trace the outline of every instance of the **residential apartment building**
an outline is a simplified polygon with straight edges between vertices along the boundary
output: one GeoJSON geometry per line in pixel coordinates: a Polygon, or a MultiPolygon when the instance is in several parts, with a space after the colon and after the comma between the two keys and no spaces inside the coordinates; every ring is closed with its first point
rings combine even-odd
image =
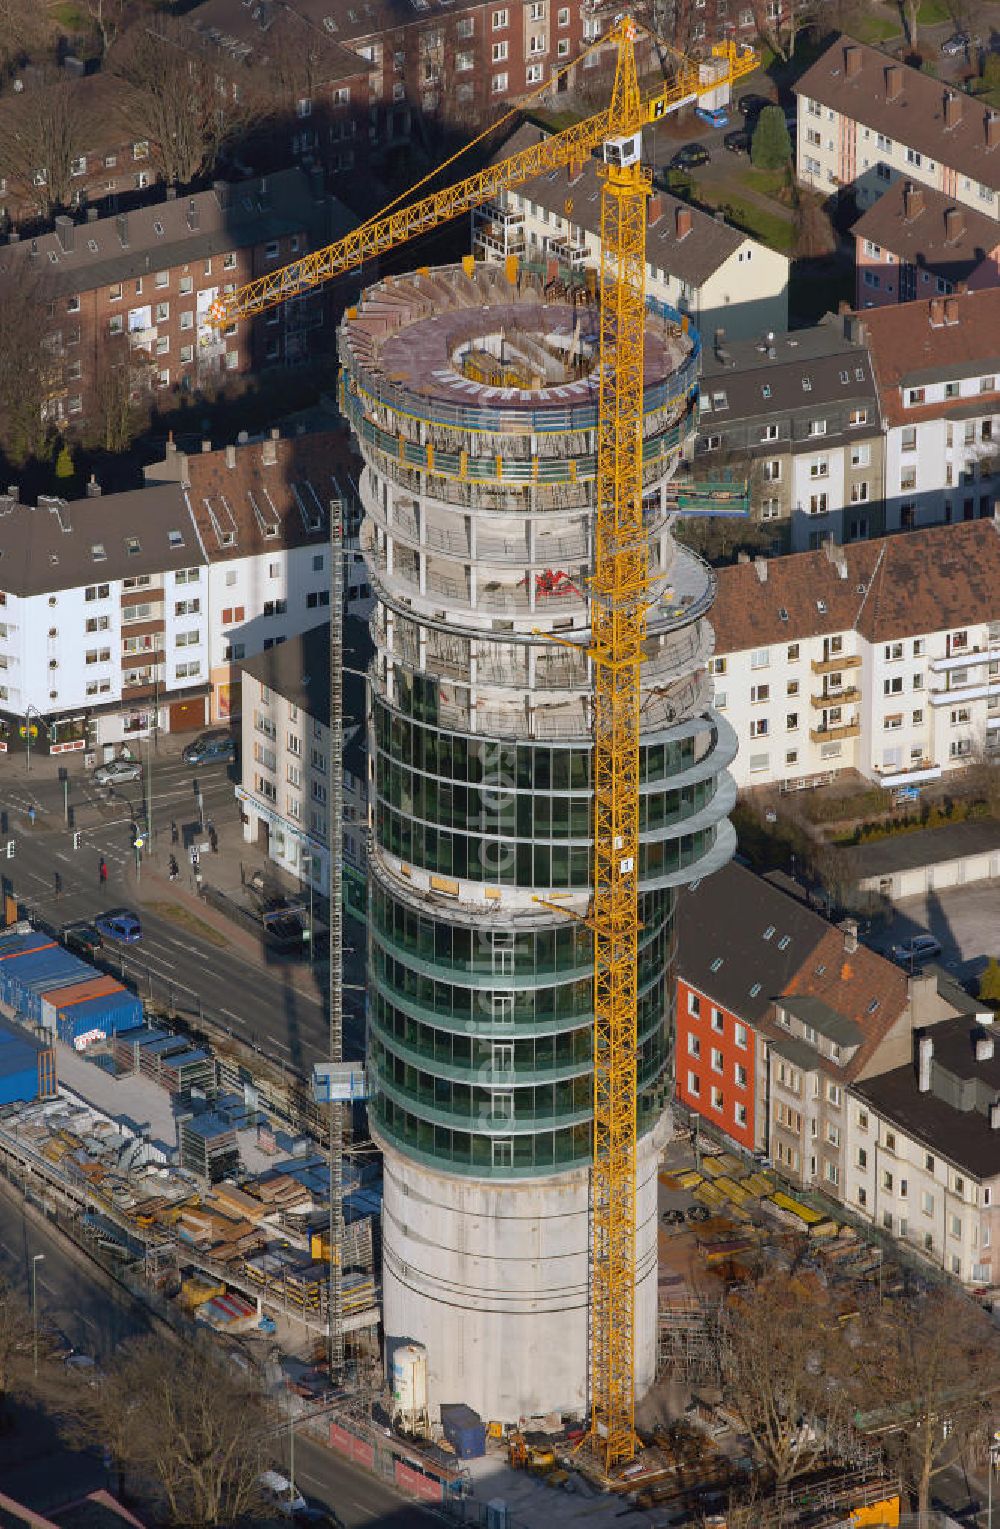
{"type": "Polygon", "coordinates": [[[171,445],[163,462],[146,469],[147,482],[178,481],[198,533],[212,618],[207,631],[206,676],[211,721],[223,723],[241,714],[240,673],[246,658],[264,653],[321,621],[330,604],[330,502],[345,505],[345,591],[349,610],[363,616],[372,606],[371,590],[351,519],[357,463],[342,431],[324,431],[284,438],[275,430],[264,438],[213,450],[207,441],[200,453],[184,453],[171,445]]]}
{"type": "Polygon", "coordinates": [[[260,319],[216,330],[208,318],[216,296],[283,264],[351,225],[348,213],[301,170],[289,170],[269,178],[234,184],[218,181],[213,189],[100,219],[92,208],[85,223],[60,215],[52,233],[0,246],[0,300],[35,303],[41,335],[53,358],[49,413],[67,428],[100,419],[107,374],[120,367],[133,394],[148,388],[159,394],[188,391],[261,366],[295,363],[308,356],[311,336],[323,323],[324,301],[319,295],[279,306],[260,319]]]}
{"type": "MultiPolygon", "coordinates": [[[[787,327],[788,259],[735,229],[660,190],[648,200],[646,236],[647,296],[690,317],[707,341],[721,328],[727,339],[784,331],[787,327]]],[[[512,254],[577,270],[596,269],[599,262],[600,183],[595,162],[588,159],[582,165],[539,177],[473,214],[473,243],[478,253],[498,261],[512,254]]],[[[539,129],[527,123],[504,145],[502,156],[519,151],[538,139],[539,129]]]]}
{"type": "Polygon", "coordinates": [[[157,726],[166,732],[200,727],[207,721],[207,571],[199,537],[178,485],[167,485],[108,496],[97,493],[78,501],[41,500],[36,508],[22,503],[10,489],[0,503],[0,750],[23,748],[30,729],[31,747],[56,753],[89,749],[112,752],[124,740],[147,735],[157,726]]]}
{"type": "Polygon", "coordinates": [[[924,303],[875,309],[863,315],[863,328],[874,370],[885,433],[885,530],[890,531],[992,515],[1000,489],[1000,288],[934,299],[924,303]]]}
{"type": "Polygon", "coordinates": [[[795,163],[799,180],[828,197],[850,194],[861,212],[873,204],[892,183],[903,178],[937,191],[955,202],[992,217],[1000,215],[1000,114],[966,94],[946,87],[932,75],[910,67],[874,48],[841,34],[795,83],[798,115],[795,163]]]}
{"type": "Polygon", "coordinates": [[[961,1281],[988,1290],[1000,1287],[1000,1065],[993,1011],[978,1004],[941,974],[926,977],[949,1002],[956,1015],[915,1036],[912,1052],[900,1065],[854,1084],[847,1112],[847,1176],[844,1199],[856,1213],[915,1248],[961,1281]]]}
{"type": "Polygon", "coordinates": [[[888,787],[932,780],[1000,747],[1000,533],[993,518],[767,560],[746,561],[717,570],[718,587],[712,617],[717,642],[709,666],[716,679],[715,705],[733,726],[743,745],[731,768],[739,786],[812,783],[849,768],[888,787]]]}
{"type": "Polygon", "coordinates": [[[42,499],[36,507],[20,503],[15,489],[0,497],[0,742],[4,750],[21,747],[30,726],[33,749],[111,751],[125,739],[227,722],[240,715],[240,667],[244,659],[270,650],[324,620],[330,601],[330,501],[346,504],[344,588],[349,610],[363,616],[371,607],[371,589],[356,543],[355,464],[342,431],[260,439],[189,457],[171,446],[164,461],[148,468],[146,488],[107,496],[93,483],[81,500],[42,499]]]}
{"type": "Polygon", "coordinates": [[[1000,221],[906,178],[895,181],[853,226],[856,270],[856,305],[858,309],[886,306],[968,290],[990,289],[1000,285],[1000,221]]]}
{"type": "Polygon", "coordinates": [[[696,473],[710,477],[716,467],[728,467],[751,481],[752,514],[783,532],[793,551],[817,547],[830,535],[839,543],[875,536],[882,530],[883,441],[877,394],[871,362],[860,324],[853,316],[827,316],[820,324],[788,334],[772,332],[739,341],[705,336],[700,397],[701,432],[698,439],[696,473]]]}
{"type": "MultiPolygon", "coordinates": [[[[260,845],[278,866],[326,895],[329,887],[330,644],[329,624],[324,622],[243,663],[242,784],[237,788],[246,842],[260,845]]],[[[373,652],[367,624],[348,616],[344,624],[343,712],[344,716],[343,791],[344,900],[347,910],[363,920],[366,916],[368,811],[365,738],[367,684],[363,677],[373,652]]]]}
{"type": "Polygon", "coordinates": [[[739,1149],[769,1156],[784,1179],[799,1187],[818,1189],[912,1245],[968,1284],[994,1285],[990,1249],[995,1244],[1000,1145],[993,1119],[1000,1069],[984,1014],[957,985],[936,969],[908,975],[860,943],[854,921],[834,926],[736,863],[680,894],[678,909],[678,990],[675,1071],[678,1098],[690,1112],[739,1149]]]}

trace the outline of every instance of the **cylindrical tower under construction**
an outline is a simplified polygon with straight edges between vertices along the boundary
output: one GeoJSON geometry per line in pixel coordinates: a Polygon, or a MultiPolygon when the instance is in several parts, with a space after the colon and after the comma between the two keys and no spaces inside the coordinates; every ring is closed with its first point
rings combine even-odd
{"type": "MultiPolygon", "coordinates": [[[[594,516],[598,332],[596,304],[587,288],[481,266],[444,268],[384,280],[368,290],[340,329],[343,405],[364,455],[362,543],[377,600],[370,745],[369,1068],[371,1129],[384,1150],[383,1299],[387,1350],[411,1340],[427,1346],[430,1408],[462,1400],[488,1418],[509,1421],[552,1410],[583,1411],[587,1401],[593,951],[585,919],[592,875],[591,692],[587,595],[594,516]]],[[[697,340],[676,313],[650,310],[646,330],[644,451],[651,594],[643,683],[636,1374],[640,1390],[653,1380],[656,1346],[656,1132],[669,1093],[675,887],[706,874],[730,857],[733,733],[710,706],[712,572],[672,538],[671,478],[695,428],[697,340]]]]}

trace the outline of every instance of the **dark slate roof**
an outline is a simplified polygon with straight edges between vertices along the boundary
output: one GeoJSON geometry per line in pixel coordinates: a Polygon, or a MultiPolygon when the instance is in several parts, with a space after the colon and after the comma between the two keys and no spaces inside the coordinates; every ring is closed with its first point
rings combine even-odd
{"type": "Polygon", "coordinates": [[[775,998],[782,993],[811,952],[817,948],[830,927],[824,920],[735,862],[678,893],[678,974],[681,979],[752,1024],[765,1019],[775,998]]]}
{"type": "MultiPolygon", "coordinates": [[[[329,726],[330,652],[329,625],[323,624],[285,641],[245,661],[242,669],[325,726],[329,726]]],[[[353,616],[346,616],[344,623],[343,643],[345,664],[353,669],[366,670],[373,651],[367,623],[353,616]]],[[[363,723],[365,718],[365,682],[354,674],[345,673],[343,677],[343,708],[346,727],[349,723],[363,723]]]]}
{"type": "Polygon", "coordinates": [[[1000,1175],[1000,1132],[990,1127],[989,1109],[958,1108],[935,1090],[934,1073],[939,1066],[959,1080],[978,1085],[983,1097],[996,1099],[1000,1094],[1000,1037],[995,1038],[993,1057],[982,1061],[975,1060],[975,1039],[991,1032],[965,1015],[934,1025],[930,1031],[934,1044],[931,1091],[920,1093],[914,1066],[910,1064],[853,1085],[856,1092],[877,1110],[931,1150],[982,1181],[1000,1175]]]}
{"type": "Polygon", "coordinates": [[[861,1027],[855,1020],[839,1013],[823,1000],[807,994],[794,995],[782,997],[781,1006],[791,1014],[841,1046],[847,1047],[859,1045],[864,1037],[861,1027]]]}
{"type": "MultiPolygon", "coordinates": [[[[866,343],[846,335],[844,320],[829,314],[817,325],[790,333],[762,335],[757,340],[727,341],[720,346],[706,345],[703,354],[701,402],[703,416],[709,416],[703,428],[721,426],[737,418],[766,418],[770,423],[785,415],[802,411],[814,415],[833,405],[870,405],[873,421],[877,412],[877,395],[866,343]],[[724,394],[725,406],[716,406],[714,398],[718,394],[724,394]]],[[[814,450],[818,444],[815,437],[810,443],[814,450]]]]}
{"type": "Polygon", "coordinates": [[[340,203],[317,199],[303,170],[290,169],[265,178],[231,184],[219,182],[222,191],[210,190],[146,205],[119,215],[73,225],[71,250],[66,252],[56,231],[0,247],[0,288],[31,273],[42,286],[46,295],[87,291],[300,232],[317,241],[333,225],[330,237],[347,230],[354,222],[340,203]]]}
{"type": "Polygon", "coordinates": [[[895,872],[943,863],[958,857],[1000,847],[1000,823],[990,820],[974,820],[929,829],[894,835],[872,843],[849,847],[845,850],[852,876],[855,880],[876,875],[888,875],[895,872]]]}
{"type": "Polygon", "coordinates": [[[101,495],[68,502],[53,500],[31,507],[0,494],[0,588],[24,597],[90,584],[118,580],[138,574],[153,574],[204,563],[205,557],[180,484],[166,484],[115,494],[101,495]],[[139,551],[128,552],[125,538],[137,538],[139,551]],[[103,548],[103,557],[94,554],[96,548],[103,548]]]}
{"type": "MultiPolygon", "coordinates": [[[[748,235],[660,190],[651,199],[646,237],[646,260],[653,266],[695,287],[701,287],[731,256],[751,240],[748,235]],[[691,216],[690,231],[678,238],[676,217],[678,209],[685,209],[691,216]]],[[[600,183],[595,160],[587,159],[580,174],[574,178],[569,169],[553,171],[508,192],[510,199],[525,198],[563,218],[567,197],[573,200],[572,225],[596,235],[600,225],[600,183]]],[[[548,136],[538,125],[525,123],[502,146],[495,157],[501,160],[548,136]]]]}

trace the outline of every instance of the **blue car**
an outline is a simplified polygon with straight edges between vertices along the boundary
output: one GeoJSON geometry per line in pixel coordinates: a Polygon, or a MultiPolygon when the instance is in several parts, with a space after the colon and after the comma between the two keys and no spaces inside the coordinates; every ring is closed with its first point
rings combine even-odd
{"type": "Polygon", "coordinates": [[[729,120],[727,112],[722,108],[707,108],[697,107],[694,112],[695,117],[708,126],[713,128],[720,129],[728,126],[729,120]]]}
{"type": "Polygon", "coordinates": [[[130,944],[139,942],[142,937],[141,923],[137,915],[126,909],[120,908],[111,910],[94,918],[94,925],[103,937],[121,944],[130,944]]]}

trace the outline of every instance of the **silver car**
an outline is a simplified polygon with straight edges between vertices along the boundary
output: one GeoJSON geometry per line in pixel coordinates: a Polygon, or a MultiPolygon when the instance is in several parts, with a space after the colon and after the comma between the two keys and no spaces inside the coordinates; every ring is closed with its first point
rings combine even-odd
{"type": "Polygon", "coordinates": [[[104,786],[142,780],[142,767],[138,762],[121,759],[114,759],[105,764],[98,767],[94,770],[93,779],[97,785],[104,786]]]}

